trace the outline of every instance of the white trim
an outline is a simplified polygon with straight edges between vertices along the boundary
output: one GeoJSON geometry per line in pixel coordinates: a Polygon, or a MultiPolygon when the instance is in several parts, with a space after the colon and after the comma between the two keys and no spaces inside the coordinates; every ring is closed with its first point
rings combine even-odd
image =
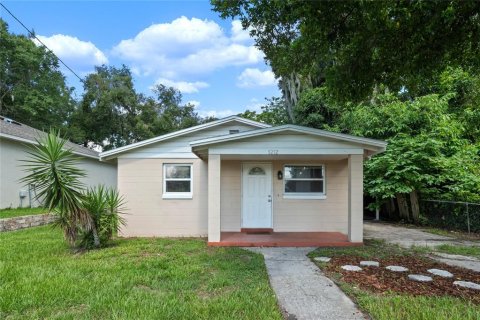
{"type": "Polygon", "coordinates": [[[302,148],[296,149],[279,147],[274,149],[278,152],[274,154],[269,153],[269,148],[261,148],[263,149],[255,148],[232,148],[212,147],[208,149],[210,154],[233,155],[267,155],[278,158],[284,155],[346,155],[355,154],[364,155],[364,149],[358,148],[315,148],[317,149],[309,148],[302,148]]]}
{"type": "MultiPolygon", "coordinates": [[[[39,144],[35,141],[34,141],[27,139],[3,133],[0,133],[0,137],[1,137],[12,140],[27,143],[36,145],[39,144]]],[[[100,160],[99,156],[89,155],[73,150],[73,149],[66,146],[66,149],[71,151],[72,153],[76,155],[85,157],[93,159],[100,160]]]]}
{"type": "Polygon", "coordinates": [[[291,131],[301,133],[309,134],[322,137],[326,137],[335,139],[364,145],[368,149],[375,151],[376,153],[384,151],[387,145],[387,143],[383,141],[360,137],[317,129],[293,125],[283,125],[281,126],[271,127],[248,131],[235,134],[225,135],[193,141],[189,144],[193,147],[205,146],[218,143],[239,140],[241,139],[286,131],[291,131]]]}
{"type": "Polygon", "coordinates": [[[326,189],[327,185],[326,178],[326,167],[324,164],[314,163],[305,164],[299,163],[292,164],[284,163],[283,166],[283,188],[282,193],[284,199],[318,199],[322,200],[327,198],[327,194],[326,189]],[[300,193],[290,192],[285,192],[286,180],[291,181],[323,181],[323,192],[312,193],[298,192],[300,193]],[[307,178],[303,179],[299,178],[288,179],[286,178],[285,169],[286,166],[294,167],[294,166],[317,167],[322,167],[322,178],[307,178]]]}
{"type": "Polygon", "coordinates": [[[162,199],[193,199],[193,163],[163,163],[162,170],[163,182],[162,199]],[[170,165],[177,166],[190,166],[190,178],[168,178],[168,181],[190,181],[190,192],[166,192],[166,184],[167,180],[165,167],[170,165]]]}
{"type": "Polygon", "coordinates": [[[191,193],[169,193],[165,194],[166,193],[162,194],[162,199],[193,199],[193,194],[191,193]]]}
{"type": "Polygon", "coordinates": [[[321,195],[307,195],[297,194],[299,195],[291,194],[285,194],[284,192],[283,197],[283,199],[291,199],[310,200],[322,200],[327,199],[327,196],[325,194],[321,195]]]}
{"type": "Polygon", "coordinates": [[[254,126],[260,128],[269,128],[270,125],[262,123],[247,119],[237,116],[230,116],[225,118],[192,127],[180,130],[156,137],[111,150],[100,153],[100,159],[109,158],[120,153],[128,151],[133,149],[169,139],[173,138],[190,133],[209,128],[224,124],[232,121],[236,121],[245,124],[254,126]]]}

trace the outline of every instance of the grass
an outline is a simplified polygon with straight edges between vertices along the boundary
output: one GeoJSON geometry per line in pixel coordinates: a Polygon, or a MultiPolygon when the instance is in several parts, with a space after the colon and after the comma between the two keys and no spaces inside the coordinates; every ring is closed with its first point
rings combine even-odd
{"type": "Polygon", "coordinates": [[[321,256],[325,256],[332,257],[342,255],[353,255],[361,257],[365,259],[384,259],[390,257],[394,255],[411,255],[411,252],[394,245],[389,245],[381,240],[369,239],[364,242],[365,246],[355,247],[342,247],[320,248],[310,253],[309,256],[314,257],[321,256]]]}
{"type": "Polygon", "coordinates": [[[409,319],[438,320],[443,319],[456,320],[479,319],[480,313],[478,306],[466,301],[457,298],[449,297],[433,297],[419,296],[397,295],[387,295],[383,296],[370,294],[364,292],[357,294],[356,300],[361,309],[367,310],[373,319],[380,320],[397,320],[409,319]]]}
{"type": "Polygon", "coordinates": [[[454,236],[451,231],[437,228],[433,228],[432,227],[428,228],[421,228],[426,232],[431,233],[437,235],[450,237],[454,236]]]}
{"type": "Polygon", "coordinates": [[[43,208],[17,208],[15,209],[0,209],[0,219],[7,218],[17,217],[22,216],[32,215],[43,214],[47,211],[43,208]]]}
{"type": "Polygon", "coordinates": [[[161,319],[282,319],[274,294],[270,287],[263,259],[260,255],[238,248],[210,248],[203,239],[117,239],[111,247],[75,255],[67,248],[60,231],[44,226],[12,232],[0,233],[0,319],[161,319]]]}
{"type": "MultiPolygon", "coordinates": [[[[395,293],[385,294],[377,294],[360,289],[352,284],[342,281],[339,274],[330,275],[343,291],[353,299],[363,311],[367,312],[374,320],[396,320],[411,319],[434,320],[446,319],[459,320],[480,319],[480,307],[471,302],[454,297],[420,296],[403,295],[395,293]]],[[[319,248],[310,254],[311,257],[324,256],[332,257],[346,255],[352,255],[359,256],[366,259],[386,259],[393,256],[403,256],[408,260],[408,256],[421,254],[421,251],[404,249],[394,245],[390,245],[378,240],[368,240],[363,247],[327,248],[319,248]]],[[[324,263],[316,263],[321,267],[327,265],[324,263]]]]}
{"type": "Polygon", "coordinates": [[[464,246],[454,245],[444,244],[435,247],[435,250],[441,252],[449,254],[462,255],[478,257],[480,258],[480,247],[476,246],[477,247],[469,246],[464,246]]]}

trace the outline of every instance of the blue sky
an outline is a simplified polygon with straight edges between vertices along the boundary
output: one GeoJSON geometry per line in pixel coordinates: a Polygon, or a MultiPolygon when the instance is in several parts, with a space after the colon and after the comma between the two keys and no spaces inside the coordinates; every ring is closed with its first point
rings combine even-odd
{"type": "MultiPolygon", "coordinates": [[[[93,70],[94,65],[105,64],[116,66],[127,65],[133,72],[137,91],[151,94],[150,88],[157,82],[176,87],[182,92],[185,102],[192,101],[201,115],[228,116],[248,109],[255,110],[264,103],[266,97],[281,96],[270,68],[264,62],[263,53],[253,46],[253,41],[241,27],[239,21],[223,20],[212,10],[209,1],[8,1],[2,1],[27,27],[33,28],[38,36],[77,73],[84,76],[93,70]]],[[[5,12],[1,10],[1,16],[9,25],[10,32],[26,34],[25,30],[5,12]]],[[[62,69],[70,85],[76,87],[77,98],[83,93],[80,83],[67,69],[62,69]]]]}

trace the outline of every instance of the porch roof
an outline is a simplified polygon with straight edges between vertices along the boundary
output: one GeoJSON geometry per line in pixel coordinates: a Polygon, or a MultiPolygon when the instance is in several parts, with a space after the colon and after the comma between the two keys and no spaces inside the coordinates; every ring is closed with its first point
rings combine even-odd
{"type": "Polygon", "coordinates": [[[229,157],[238,156],[255,155],[260,157],[286,157],[319,156],[326,157],[335,155],[344,157],[350,154],[362,154],[365,156],[370,156],[385,151],[387,143],[383,141],[311,128],[294,125],[284,125],[280,126],[258,129],[234,134],[230,134],[193,141],[190,144],[194,153],[201,158],[208,158],[208,154],[218,154],[229,157]]]}

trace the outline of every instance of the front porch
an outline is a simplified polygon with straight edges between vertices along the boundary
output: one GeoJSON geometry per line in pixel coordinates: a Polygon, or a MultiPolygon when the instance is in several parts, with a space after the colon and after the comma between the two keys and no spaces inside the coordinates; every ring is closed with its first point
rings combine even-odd
{"type": "Polygon", "coordinates": [[[209,138],[191,142],[192,150],[199,158],[207,162],[208,196],[207,206],[208,222],[208,245],[213,246],[349,246],[361,245],[363,241],[363,158],[385,150],[385,143],[378,141],[290,125],[286,125],[209,138]],[[242,233],[242,228],[262,229],[266,228],[277,231],[269,234],[242,233]]]}
{"type": "Polygon", "coordinates": [[[261,233],[231,232],[221,232],[220,242],[208,242],[208,246],[241,247],[334,247],[357,246],[363,245],[363,242],[350,242],[347,236],[338,232],[283,232],[261,233]]]}

